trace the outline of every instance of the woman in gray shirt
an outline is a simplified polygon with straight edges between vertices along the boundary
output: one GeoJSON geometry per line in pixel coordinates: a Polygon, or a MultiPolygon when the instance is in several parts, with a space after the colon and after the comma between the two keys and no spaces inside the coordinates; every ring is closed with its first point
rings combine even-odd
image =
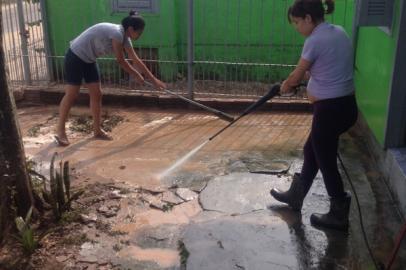
{"type": "Polygon", "coordinates": [[[71,42],[70,47],[65,56],[64,66],[65,68],[65,79],[67,83],[64,96],[60,104],[59,111],[59,119],[56,132],[55,139],[60,146],[65,146],[70,144],[66,134],[65,125],[70,109],[78,95],[83,79],[89,91],[90,99],[90,106],[93,118],[93,132],[95,138],[106,139],[112,139],[101,127],[101,102],[102,98],[99,69],[95,59],[110,54],[114,54],[117,61],[121,68],[134,77],[137,83],[144,84],[144,78],[141,73],[152,82],[157,89],[165,89],[165,84],[156,78],[139,58],[132,47],[131,40],[137,40],[141,35],[145,27],[145,20],[133,11],[127,17],[123,19],[121,25],[109,23],[99,23],[87,29],[71,42]],[[126,52],[135,68],[126,61],[124,52],[126,52]]]}
{"type": "Polygon", "coordinates": [[[301,172],[294,175],[290,189],[285,192],[275,189],[271,189],[271,195],[279,201],[286,203],[295,210],[300,211],[305,197],[310,188],[317,173],[320,169],[328,193],[330,197],[330,211],[325,214],[311,214],[311,224],[341,230],[348,230],[348,217],[351,198],[349,193],[344,190],[343,183],[337,165],[337,159],[339,136],[350,128],[356,121],[358,112],[354,94],[353,71],[353,49],[350,40],[342,27],[330,24],[324,21],[324,15],[334,12],[334,2],[330,0],[325,0],[323,4],[322,0],[296,0],[294,4],[290,7],[288,12],[289,20],[298,32],[306,37],[300,60],[295,69],[283,83],[281,87],[281,92],[288,92],[304,78],[307,72],[311,75],[307,88],[308,99],[313,103],[313,117],[311,130],[304,148],[304,162],[301,172]]]}

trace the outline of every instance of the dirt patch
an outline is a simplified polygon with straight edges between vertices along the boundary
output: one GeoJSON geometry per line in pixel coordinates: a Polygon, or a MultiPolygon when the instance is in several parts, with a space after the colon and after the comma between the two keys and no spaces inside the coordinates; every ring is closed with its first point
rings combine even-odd
{"type": "MultiPolygon", "coordinates": [[[[189,215],[194,215],[200,211],[196,200],[189,202],[180,200],[178,205],[166,202],[162,192],[151,191],[129,185],[125,183],[112,183],[102,184],[97,183],[84,186],[76,186],[75,189],[82,189],[86,192],[76,201],[72,203],[72,211],[64,213],[60,221],[55,222],[50,211],[32,225],[39,247],[30,255],[24,253],[22,246],[14,237],[10,237],[3,248],[0,257],[0,269],[113,269],[120,269],[124,259],[129,260],[124,254],[132,254],[133,258],[129,265],[136,265],[138,260],[142,264],[155,264],[161,267],[177,266],[181,264],[180,258],[184,258],[184,250],[151,248],[141,248],[131,242],[131,235],[136,234],[138,229],[159,221],[159,224],[175,220],[183,224],[187,222],[189,215]],[[120,226],[132,227],[128,230],[119,230],[120,226]],[[162,204],[162,209],[156,206],[162,204]],[[191,214],[186,214],[189,208],[191,214]]],[[[176,190],[164,192],[172,192],[176,197],[176,190]]]]}
{"type": "MultiPolygon", "coordinates": [[[[75,117],[71,120],[71,124],[69,125],[69,129],[74,132],[79,132],[87,134],[90,134],[93,130],[93,121],[91,116],[87,115],[83,115],[75,117]]],[[[103,115],[102,118],[102,127],[105,131],[110,132],[114,129],[113,128],[120,124],[120,123],[124,121],[124,117],[117,115],[103,115]]]]}
{"type": "MultiPolygon", "coordinates": [[[[92,132],[93,121],[91,116],[86,114],[80,115],[73,115],[67,123],[68,129],[72,132],[78,132],[88,134],[92,132]]],[[[44,122],[36,123],[28,129],[27,134],[28,137],[38,137],[45,134],[50,132],[50,128],[56,125],[58,119],[55,113],[44,122]]],[[[107,114],[102,115],[102,127],[105,131],[110,132],[118,125],[125,120],[123,116],[112,114],[111,115],[107,114]]]]}
{"type": "MultiPolygon", "coordinates": [[[[58,119],[57,112],[50,112],[51,116],[47,118],[43,118],[32,119],[24,125],[27,129],[23,131],[23,140],[25,148],[32,148],[34,149],[53,142],[54,140],[52,134],[54,134],[58,119]]],[[[83,138],[93,132],[93,122],[92,117],[87,113],[77,112],[71,114],[66,124],[67,137],[74,140],[83,138]]],[[[126,118],[118,114],[110,114],[106,111],[102,116],[102,127],[106,132],[111,132],[123,122],[128,121],[126,118]]]]}

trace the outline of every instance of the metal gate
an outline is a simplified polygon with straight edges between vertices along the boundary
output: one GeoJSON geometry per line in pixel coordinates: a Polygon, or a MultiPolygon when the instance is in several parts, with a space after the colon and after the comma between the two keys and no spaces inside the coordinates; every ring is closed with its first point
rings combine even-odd
{"type": "Polygon", "coordinates": [[[49,81],[49,65],[44,34],[44,17],[41,8],[41,1],[37,0],[4,0],[1,5],[2,11],[3,39],[3,45],[7,70],[8,74],[8,79],[11,84],[22,84],[26,85],[46,83],[49,81]]]}

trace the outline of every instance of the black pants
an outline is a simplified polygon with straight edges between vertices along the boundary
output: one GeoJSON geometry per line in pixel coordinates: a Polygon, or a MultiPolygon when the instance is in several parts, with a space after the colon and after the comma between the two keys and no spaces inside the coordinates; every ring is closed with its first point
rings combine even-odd
{"type": "Polygon", "coordinates": [[[338,170],[337,159],[339,136],[353,126],[357,119],[358,113],[355,97],[356,96],[352,95],[343,97],[318,101],[313,104],[313,117],[311,131],[304,147],[304,162],[301,174],[301,178],[308,190],[312,184],[315,177],[320,168],[328,194],[332,197],[340,197],[344,195],[344,189],[342,180],[338,170]]]}

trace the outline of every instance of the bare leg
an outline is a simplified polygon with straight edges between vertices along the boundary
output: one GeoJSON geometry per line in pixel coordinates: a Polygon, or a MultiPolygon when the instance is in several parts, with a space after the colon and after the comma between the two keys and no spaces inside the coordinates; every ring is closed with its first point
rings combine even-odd
{"type": "Polygon", "coordinates": [[[61,146],[64,146],[69,145],[69,141],[66,134],[65,128],[65,124],[68,117],[69,112],[72,106],[78,95],[80,89],[80,85],[67,85],[65,90],[65,94],[60,104],[59,109],[59,119],[58,121],[56,133],[58,142],[61,146]]]}
{"type": "Polygon", "coordinates": [[[92,114],[93,120],[93,127],[94,137],[97,138],[110,140],[113,138],[107,134],[101,127],[101,114],[102,96],[101,87],[100,83],[91,83],[86,85],[89,90],[90,100],[90,106],[92,114]]]}

